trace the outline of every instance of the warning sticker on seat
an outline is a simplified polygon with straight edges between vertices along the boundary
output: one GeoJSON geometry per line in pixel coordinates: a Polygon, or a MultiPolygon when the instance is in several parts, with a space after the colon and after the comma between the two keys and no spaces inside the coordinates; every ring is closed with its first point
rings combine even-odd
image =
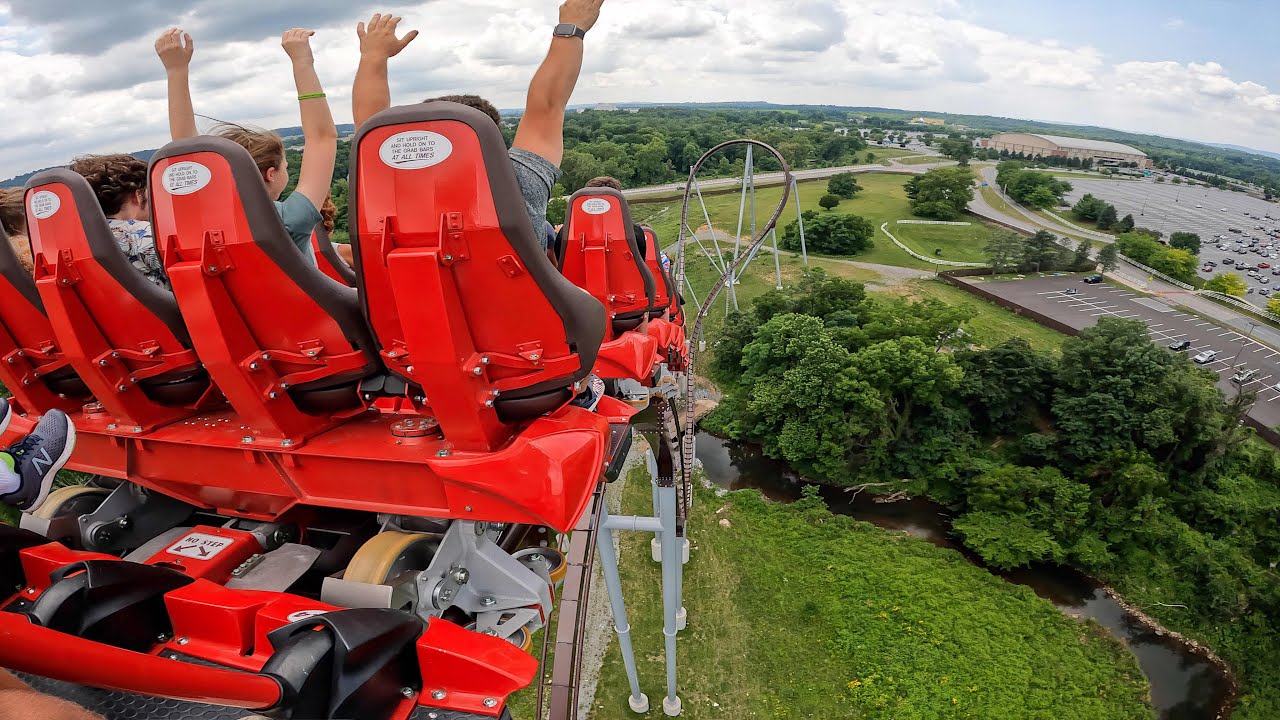
{"type": "Polygon", "coordinates": [[[165,550],[169,554],[202,560],[208,560],[215,557],[233,543],[232,539],[200,533],[189,533],[165,550]]]}
{"type": "Polygon", "coordinates": [[[199,163],[188,161],[176,163],[166,168],[162,176],[162,184],[169,193],[175,195],[188,195],[196,192],[208,185],[213,177],[209,168],[199,163]]]}
{"type": "Polygon", "coordinates": [[[609,201],[601,198],[592,198],[584,201],[582,205],[583,212],[593,215],[601,215],[609,212],[612,206],[609,201]]]}
{"type": "Polygon", "coordinates": [[[405,131],[391,136],[384,141],[379,150],[379,157],[386,165],[399,169],[412,170],[428,168],[438,164],[450,157],[453,149],[451,141],[441,134],[429,131],[405,131]]]}
{"type": "Polygon", "coordinates": [[[41,190],[32,195],[29,201],[29,212],[35,217],[39,219],[47,219],[56,213],[60,207],[60,199],[58,195],[50,191],[41,190]]]}
{"type": "Polygon", "coordinates": [[[329,613],[329,610],[305,610],[295,612],[287,616],[287,621],[291,623],[312,618],[318,616],[329,613]]]}

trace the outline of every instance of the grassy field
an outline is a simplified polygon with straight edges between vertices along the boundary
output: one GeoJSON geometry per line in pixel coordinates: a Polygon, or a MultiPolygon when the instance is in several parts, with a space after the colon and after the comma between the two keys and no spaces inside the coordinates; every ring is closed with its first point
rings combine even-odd
{"type": "Polygon", "coordinates": [[[912,157],[902,157],[897,159],[898,164],[906,165],[929,164],[947,162],[949,159],[944,156],[923,155],[912,157]]]}
{"type": "Polygon", "coordinates": [[[868,153],[875,156],[873,162],[883,161],[892,158],[896,158],[909,157],[917,155],[916,151],[900,148],[889,148],[873,147],[860,154],[860,160],[865,160],[868,153]]]}
{"type": "Polygon", "coordinates": [[[916,252],[926,256],[952,261],[982,263],[986,262],[987,255],[983,248],[993,231],[978,221],[968,226],[956,226],[901,224],[890,223],[888,229],[902,242],[916,252]]]}
{"type": "Polygon", "coordinates": [[[1014,337],[1024,337],[1033,347],[1043,350],[1059,350],[1066,336],[1060,333],[945,283],[933,280],[915,281],[890,292],[914,299],[934,298],[953,306],[970,308],[976,315],[965,327],[975,344],[985,347],[991,347],[1014,337]]]}
{"type": "Polygon", "coordinates": [[[978,189],[983,199],[994,209],[1007,215],[1018,217],[1019,213],[1008,203],[993,189],[989,186],[980,186],[978,189]]]}
{"type": "MultiPolygon", "coordinates": [[[[903,185],[911,176],[887,173],[869,173],[856,176],[863,190],[853,199],[844,201],[831,212],[855,214],[864,217],[877,228],[873,238],[874,248],[849,259],[865,262],[927,270],[935,269],[933,265],[914,259],[897,247],[878,230],[880,224],[888,222],[896,235],[902,226],[894,224],[899,219],[912,219],[903,185]]],[[[971,226],[936,226],[926,231],[907,230],[908,238],[919,239],[922,254],[931,254],[934,248],[943,247],[944,253],[963,252],[973,258],[994,228],[975,220],[971,226]]],[[[674,241],[680,220],[680,205],[677,200],[663,203],[636,203],[631,206],[635,222],[651,224],[665,242],[674,241]]],[[[705,198],[710,220],[717,228],[731,233],[737,229],[740,195],[735,193],[705,198]]],[[[781,186],[758,189],[756,196],[756,221],[762,225],[773,212],[781,195],[781,186]]],[[[799,183],[801,209],[823,211],[816,205],[826,190],[826,179],[799,183]]],[[[695,203],[690,209],[689,225],[695,229],[706,225],[701,205],[695,203]]],[[[794,200],[791,200],[779,223],[779,231],[795,219],[794,200]]],[[[743,235],[749,233],[750,215],[749,207],[745,217],[743,235]]]]}
{"type": "MultiPolygon", "coordinates": [[[[709,489],[698,490],[688,522],[693,551],[683,582],[690,626],[679,635],[680,694],[685,718],[855,718],[872,719],[1050,718],[1063,720],[1152,718],[1145,681],[1132,656],[1095,625],[1073,621],[1025,588],[1005,583],[952,551],[830,513],[815,498],[788,505],[767,503],[753,490],[719,497],[709,489]]],[[[660,718],[664,684],[659,567],[649,559],[649,536],[627,532],[621,539],[621,565],[642,691],[647,692],[652,710],[643,717],[660,718]]],[[[607,651],[592,720],[631,720],[625,675],[615,641],[607,651]]],[[[624,513],[648,509],[651,489],[643,470],[631,473],[624,489],[624,513]]]]}

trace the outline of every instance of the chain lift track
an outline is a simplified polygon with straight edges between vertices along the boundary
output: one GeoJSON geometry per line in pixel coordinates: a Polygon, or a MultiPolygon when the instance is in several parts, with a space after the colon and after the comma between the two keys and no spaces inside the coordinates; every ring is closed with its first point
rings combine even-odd
{"type": "Polygon", "coordinates": [[[685,245],[691,195],[696,186],[697,174],[705,163],[718,152],[736,145],[756,146],[769,153],[778,161],[784,174],[782,195],[777,207],[768,221],[760,228],[748,247],[734,257],[733,262],[707,292],[692,326],[688,354],[683,423],[681,428],[680,485],[682,499],[682,517],[688,513],[687,503],[692,489],[692,473],[694,465],[697,417],[693,410],[696,390],[695,384],[698,341],[702,338],[703,322],[726,284],[732,282],[758,251],[775,227],[785,209],[795,183],[789,164],[780,152],[768,144],[754,140],[733,140],[718,145],[707,151],[691,169],[683,200],[682,215],[677,245],[678,251],[675,274],[677,287],[684,288],[687,284],[685,272],[685,245]]]}

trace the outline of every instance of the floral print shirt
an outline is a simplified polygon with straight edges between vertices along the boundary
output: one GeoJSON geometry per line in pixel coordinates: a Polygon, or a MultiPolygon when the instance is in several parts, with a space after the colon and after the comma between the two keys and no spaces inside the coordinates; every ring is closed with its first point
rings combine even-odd
{"type": "Polygon", "coordinates": [[[137,269],[151,282],[168,290],[172,289],[164,270],[162,261],[155,246],[151,222],[111,218],[107,221],[118,245],[133,266],[137,269]]]}

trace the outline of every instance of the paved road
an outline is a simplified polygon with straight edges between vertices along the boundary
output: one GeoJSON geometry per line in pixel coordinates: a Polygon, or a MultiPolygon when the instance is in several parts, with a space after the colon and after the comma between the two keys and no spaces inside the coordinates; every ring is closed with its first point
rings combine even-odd
{"type": "MultiPolygon", "coordinates": [[[[869,173],[920,174],[936,167],[956,164],[938,155],[939,162],[935,163],[914,165],[899,165],[890,158],[891,165],[887,166],[880,163],[800,170],[793,171],[793,176],[799,181],[822,179],[844,172],[869,173]]],[[[685,182],[667,184],[628,189],[624,191],[624,197],[648,196],[665,193],[684,193],[685,182]]],[[[698,185],[704,190],[739,187],[743,181],[741,177],[700,180],[698,185]]],[[[784,177],[781,172],[757,174],[755,180],[758,185],[780,182],[784,177]]]]}
{"type": "Polygon", "coordinates": [[[1062,276],[990,283],[983,285],[986,289],[996,291],[1003,297],[1079,329],[1094,326],[1103,316],[1141,321],[1146,325],[1153,342],[1163,345],[1189,339],[1193,345],[1187,352],[1191,355],[1207,350],[1216,350],[1220,354],[1214,361],[1202,366],[1219,374],[1218,388],[1232,395],[1238,389],[1229,379],[1238,369],[1257,369],[1257,376],[1244,386],[1258,395],[1250,414],[1269,428],[1280,424],[1280,351],[1258,341],[1257,333],[1240,332],[1237,328],[1187,312],[1176,304],[1184,298],[1146,297],[1124,287],[1107,283],[1092,285],[1082,283],[1078,276],[1062,276]]]}

